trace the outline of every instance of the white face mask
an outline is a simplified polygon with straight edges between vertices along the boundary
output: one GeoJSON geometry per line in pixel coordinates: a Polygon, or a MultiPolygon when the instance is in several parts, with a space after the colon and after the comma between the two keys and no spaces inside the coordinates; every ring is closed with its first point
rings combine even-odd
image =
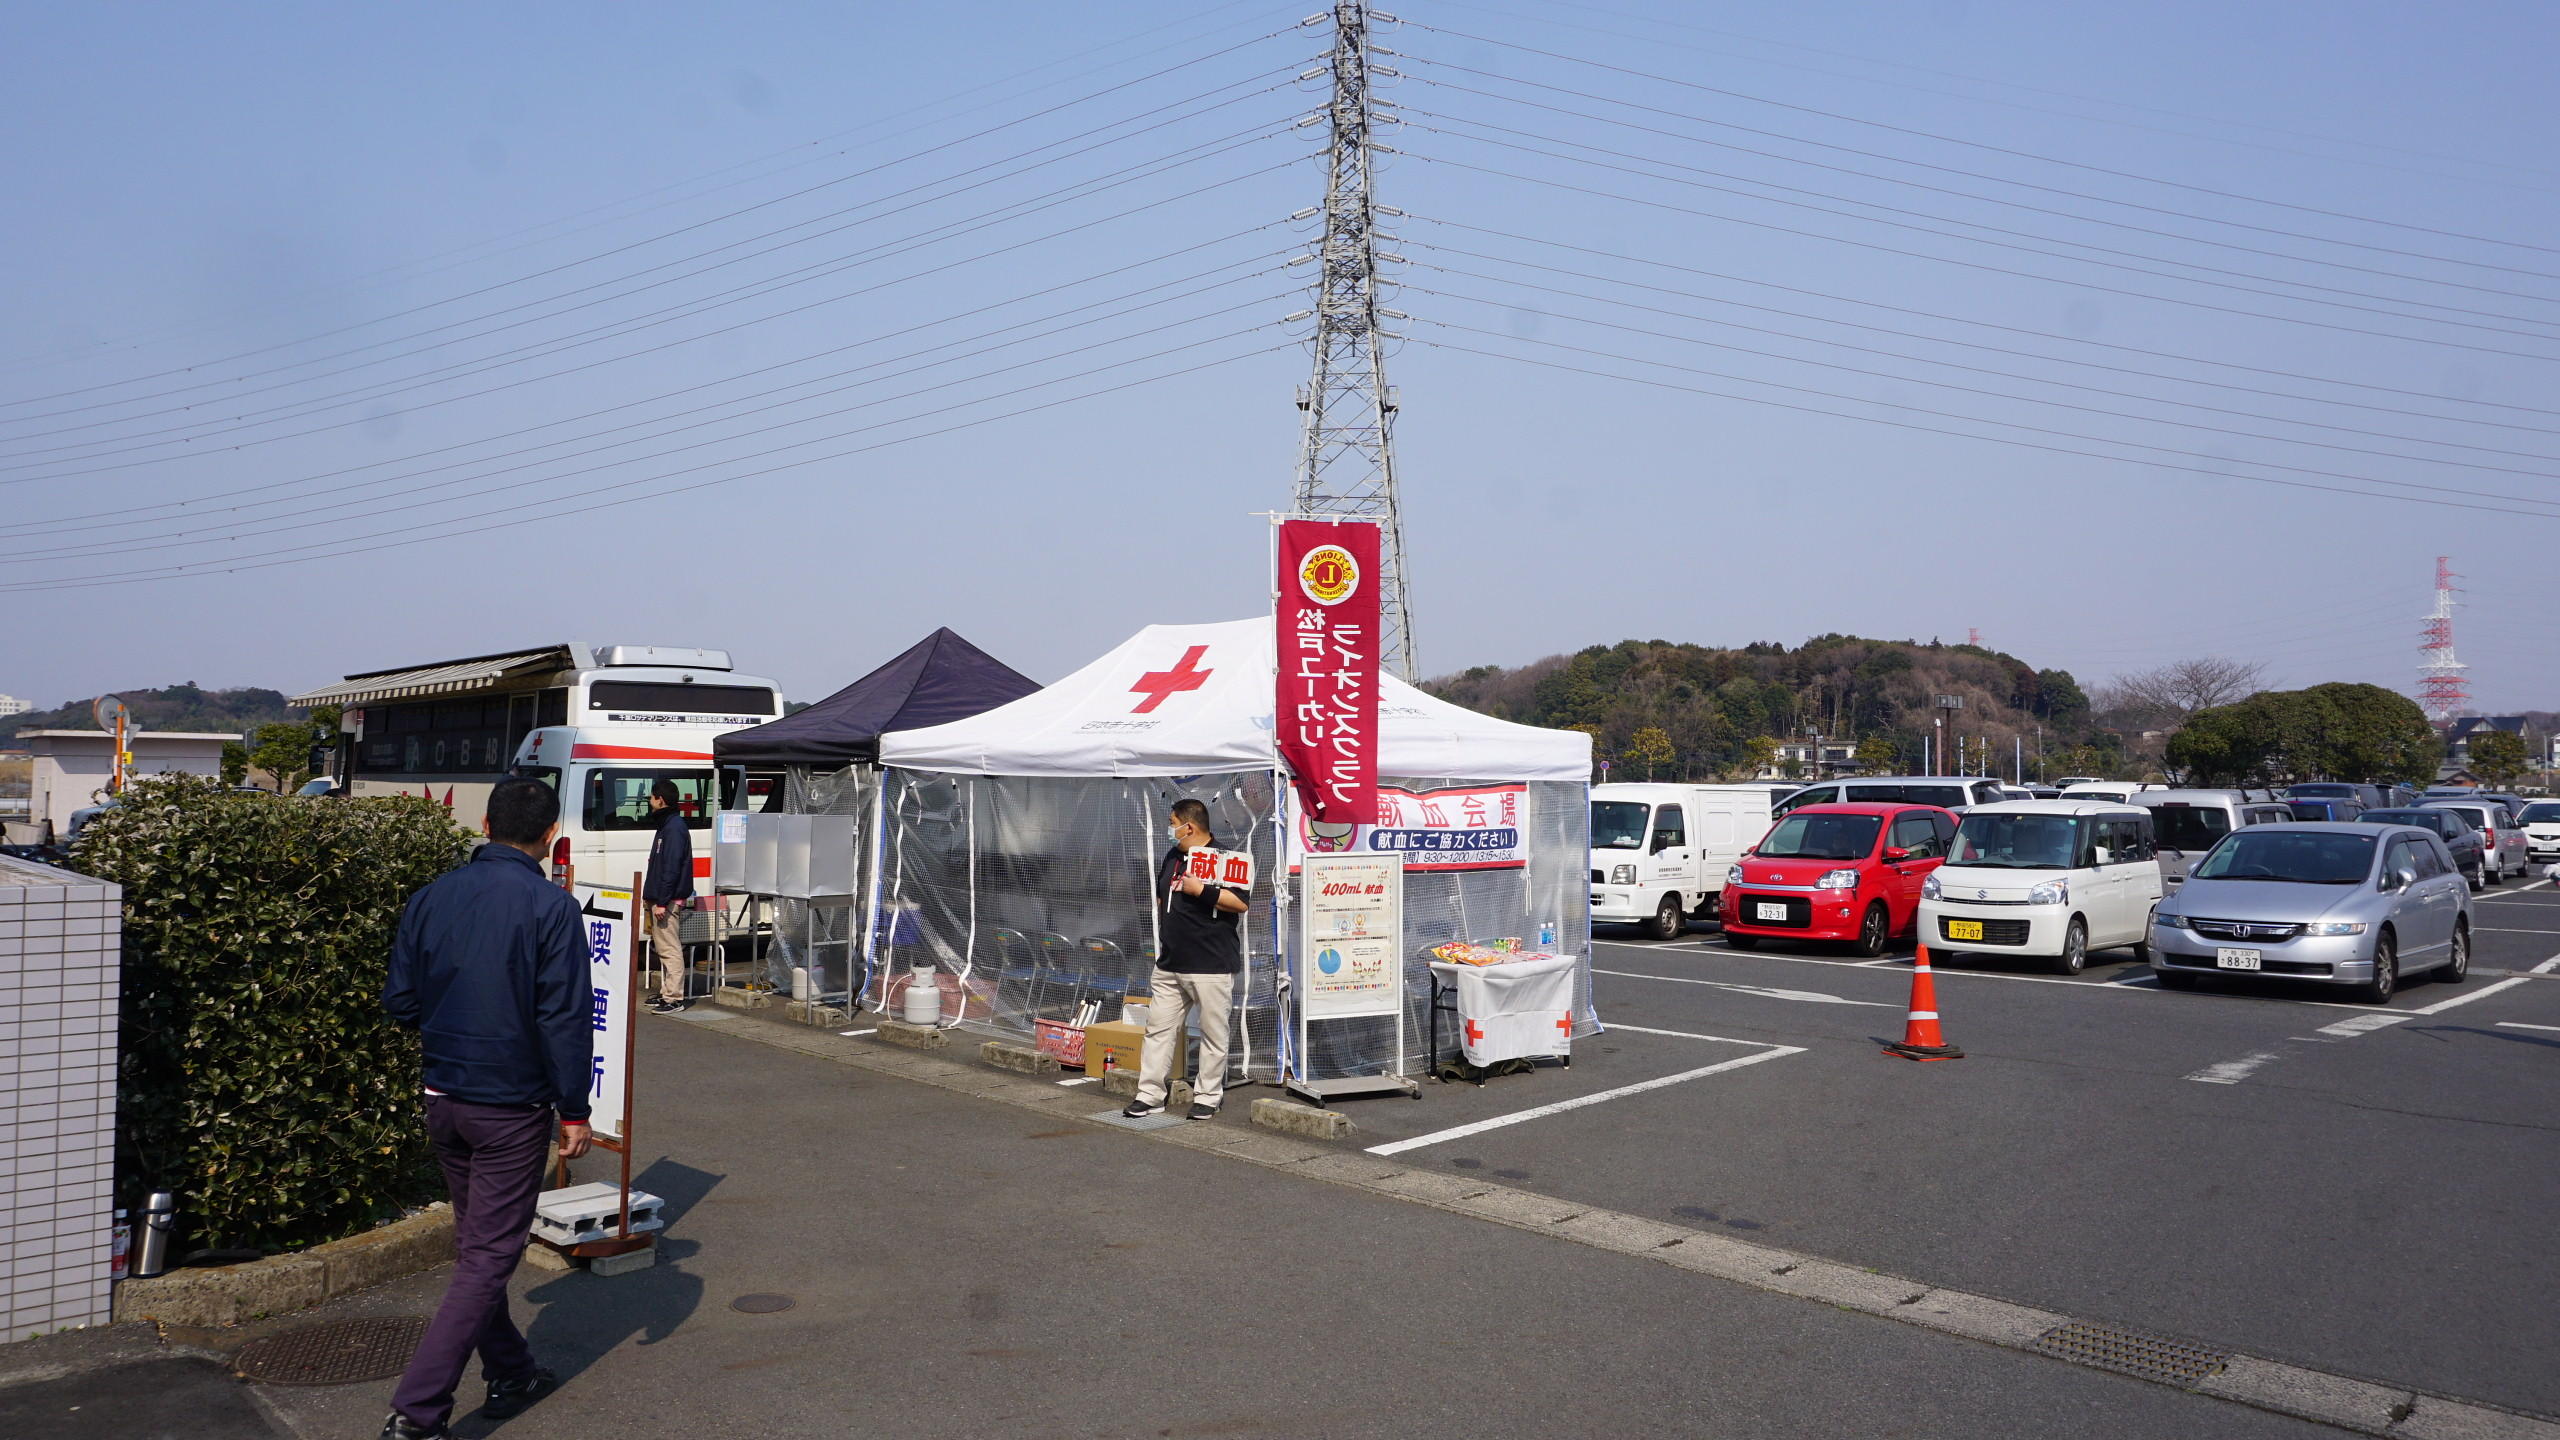
{"type": "Polygon", "coordinates": [[[1178,845],[1182,843],[1182,834],[1180,826],[1168,825],[1166,832],[1169,842],[1178,845]]]}

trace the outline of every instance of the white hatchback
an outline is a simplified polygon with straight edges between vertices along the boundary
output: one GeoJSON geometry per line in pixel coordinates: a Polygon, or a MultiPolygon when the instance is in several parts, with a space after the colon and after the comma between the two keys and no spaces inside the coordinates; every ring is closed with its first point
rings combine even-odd
{"type": "Polygon", "coordinates": [[[2519,821],[2531,860],[2541,862],[2560,860],[2560,801],[2537,800],[2526,803],[2519,817],[2519,821]]]}
{"type": "Polygon", "coordinates": [[[1917,930],[1938,963],[1955,961],[1967,952],[2045,957],[2060,974],[2078,974],[2092,950],[2130,946],[2135,961],[2148,962],[2151,917],[2164,891],[2149,811],[2126,804],[2065,800],[2010,802],[1975,807],[1963,816],[1947,862],[1924,883],[1917,930]]]}

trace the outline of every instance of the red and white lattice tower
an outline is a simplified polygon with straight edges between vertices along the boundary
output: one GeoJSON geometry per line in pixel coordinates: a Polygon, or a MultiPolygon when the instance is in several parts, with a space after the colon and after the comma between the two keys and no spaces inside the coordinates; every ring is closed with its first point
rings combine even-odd
{"type": "Polygon", "coordinates": [[[2449,557],[2439,557],[2437,566],[2435,603],[2422,630],[2421,652],[2424,657],[2420,670],[2418,702],[2430,720],[2441,727],[2468,711],[2470,699],[2463,673],[2468,667],[2456,657],[2453,634],[2453,614],[2456,590],[2451,581],[2458,577],[2449,569],[2449,557]]]}

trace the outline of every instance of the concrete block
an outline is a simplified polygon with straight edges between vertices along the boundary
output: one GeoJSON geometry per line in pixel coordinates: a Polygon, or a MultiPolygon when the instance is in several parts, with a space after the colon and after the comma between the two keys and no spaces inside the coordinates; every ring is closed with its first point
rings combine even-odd
{"type": "Polygon", "coordinates": [[[547,1245],[529,1242],[524,1253],[524,1263],[531,1268],[547,1272],[559,1273],[573,1271],[576,1267],[575,1262],[569,1257],[547,1245]]]}
{"type": "Polygon", "coordinates": [[[914,1025],[884,1017],[879,1018],[876,1039],[886,1043],[919,1050],[943,1050],[951,1047],[952,1041],[948,1030],[928,1025],[914,1025]]]}
{"type": "Polygon", "coordinates": [[[786,1012],[791,1019],[814,1026],[840,1026],[850,1023],[851,1013],[841,1006],[811,1001],[794,1000],[787,1003],[786,1012]]]}
{"type": "Polygon", "coordinates": [[[1810,1261],[1776,1270],[1759,1283],[1782,1292],[1879,1315],[1897,1315],[1902,1307],[1926,1294],[1927,1285],[1829,1261],[1810,1261]]]}
{"type": "Polygon", "coordinates": [[[151,1319],[174,1325],[215,1327],[306,1308],[329,1298],[326,1260],[307,1253],[270,1258],[237,1266],[175,1271],[147,1279],[130,1279],[118,1286],[114,1312],[118,1319],[151,1319]]]}
{"type": "MultiPolygon", "coordinates": [[[[1135,1098],[1140,1082],[1138,1072],[1133,1069],[1113,1069],[1100,1077],[1100,1088],[1105,1095],[1125,1099],[1135,1098]]],[[[1188,1080],[1177,1080],[1172,1083],[1167,1108],[1187,1112],[1193,1098],[1192,1088],[1188,1080]]]]}
{"type": "Polygon", "coordinates": [[[2560,1424],[2424,1395],[2413,1396],[2413,1411],[2392,1433],[2396,1436],[2422,1437],[2426,1440],[2553,1440],[2560,1435],[2560,1424]]]}
{"type": "Polygon", "coordinates": [[[1897,1308],[1895,1318],[1988,1342],[2018,1348],[2030,1347],[2038,1337],[2069,1319],[2065,1316],[1957,1291],[1932,1289],[1914,1302],[1897,1308]]]}
{"type": "Polygon", "coordinates": [[[658,1264],[658,1251],[655,1245],[618,1255],[598,1257],[586,1262],[591,1274],[608,1277],[648,1269],[658,1264]]]}
{"type": "Polygon", "coordinates": [[[2376,1434],[2391,1433],[2398,1407],[2410,1399],[2410,1392],[2243,1355],[2233,1357],[2222,1370],[2193,1386],[2197,1392],[2376,1434]]]}
{"type": "Polygon", "coordinates": [[[724,986],[711,991],[712,999],[720,1006],[739,1009],[755,1010],[768,1008],[782,1002],[782,996],[770,991],[752,991],[724,986]]]}
{"type": "Polygon", "coordinates": [[[1060,1073],[1062,1066],[1055,1056],[1042,1053],[1030,1046],[1003,1040],[988,1040],[980,1046],[981,1060],[1000,1069],[1031,1075],[1048,1075],[1060,1073]]]}
{"type": "Polygon", "coordinates": [[[1252,1123],[1289,1134],[1324,1140],[1337,1140],[1347,1137],[1355,1127],[1347,1115],[1280,1098],[1263,1098],[1253,1101],[1251,1108],[1252,1123]]]}

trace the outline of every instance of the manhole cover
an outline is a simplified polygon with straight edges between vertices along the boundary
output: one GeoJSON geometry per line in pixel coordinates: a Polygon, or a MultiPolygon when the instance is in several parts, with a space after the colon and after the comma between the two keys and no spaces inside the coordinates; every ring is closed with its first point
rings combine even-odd
{"type": "Polygon", "coordinates": [[[396,1376],[404,1370],[429,1322],[422,1315],[357,1319],[299,1328],[248,1343],[235,1358],[235,1371],[249,1380],[278,1385],[324,1386],[379,1380],[396,1376]]]}
{"type": "Polygon", "coordinates": [[[754,1314],[773,1313],[789,1310],[796,1304],[792,1297],[776,1293],[751,1293],[738,1296],[731,1303],[731,1308],[738,1312],[754,1314]]]}
{"type": "Polygon", "coordinates": [[[2074,1322],[2050,1329],[2036,1340],[2036,1348],[2050,1355],[2117,1372],[2189,1387],[2220,1371],[2230,1358],[2230,1353],[2106,1326],[2074,1322]]]}

